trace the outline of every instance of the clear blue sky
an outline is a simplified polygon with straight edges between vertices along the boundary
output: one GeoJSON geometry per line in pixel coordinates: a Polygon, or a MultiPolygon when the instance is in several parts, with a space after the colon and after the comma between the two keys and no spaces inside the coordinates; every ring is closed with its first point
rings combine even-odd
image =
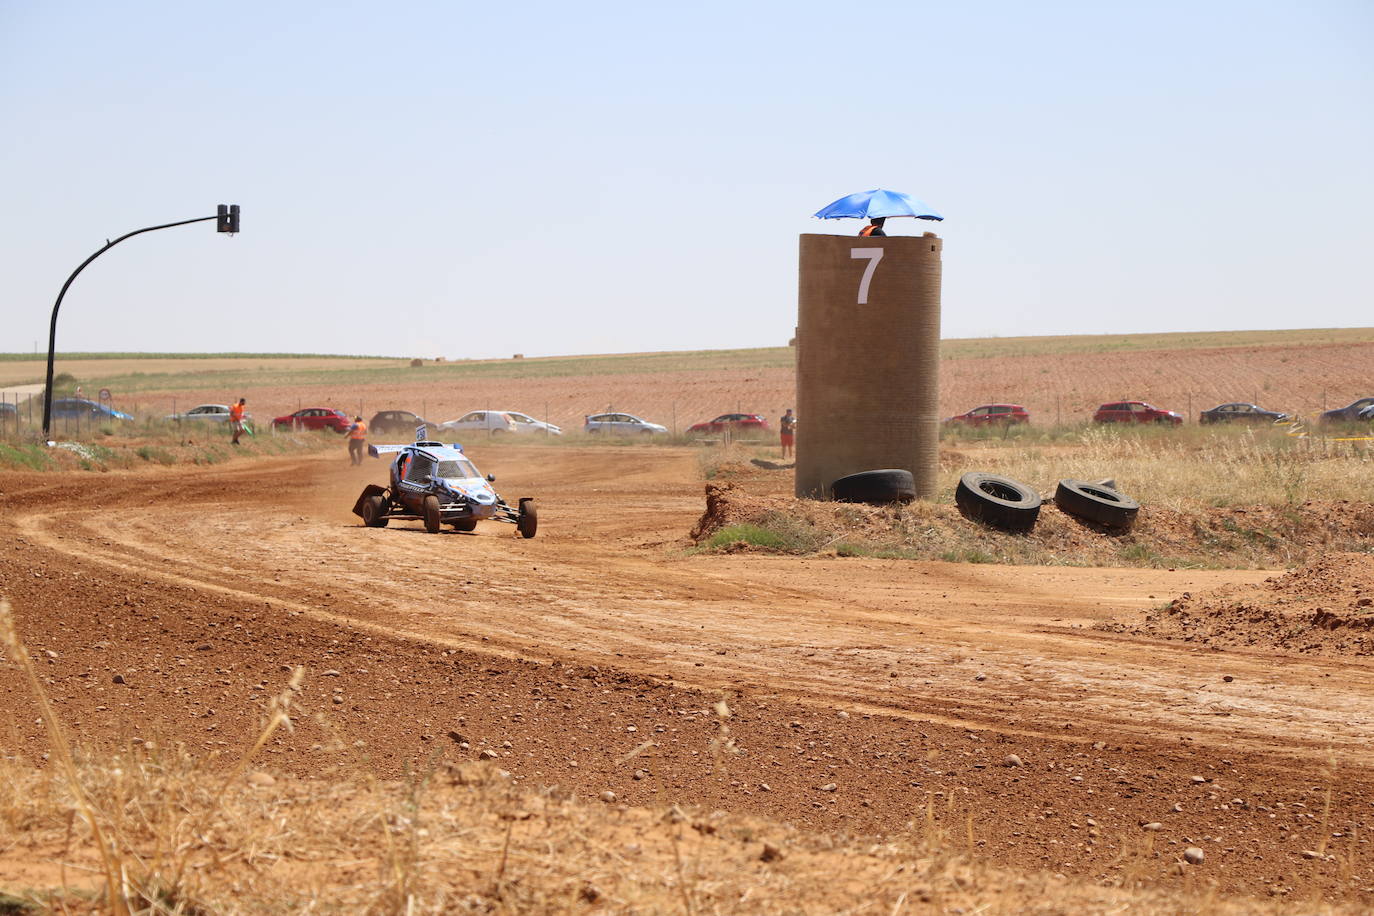
{"type": "Polygon", "coordinates": [[[1374,5],[1368,2],[1008,3],[258,3],[83,3],[0,0],[0,252],[0,351],[45,347],[49,307],[65,275],[106,239],[145,225],[209,214],[219,201],[242,204],[244,233],[230,240],[201,225],[140,236],[105,254],[77,280],[63,307],[60,350],[283,350],[466,357],[782,345],[795,325],[797,234],[857,231],[857,224],[813,221],[808,214],[844,193],[879,186],[909,191],[944,212],[947,222],[888,224],[902,234],[933,228],[945,237],[945,336],[1374,325],[1374,5]]]}

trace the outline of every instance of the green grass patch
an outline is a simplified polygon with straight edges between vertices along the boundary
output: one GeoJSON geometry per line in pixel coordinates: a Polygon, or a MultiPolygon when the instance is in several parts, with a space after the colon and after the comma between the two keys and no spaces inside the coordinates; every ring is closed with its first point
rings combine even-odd
{"type": "Polygon", "coordinates": [[[175,463],[175,457],[167,450],[158,446],[148,445],[138,447],[134,452],[143,460],[163,465],[170,465],[175,463]]]}
{"type": "Polygon", "coordinates": [[[706,548],[716,550],[741,544],[770,549],[786,549],[786,540],[781,534],[758,525],[742,523],[723,528],[716,532],[706,544],[706,548]]]}
{"type": "MultiPolygon", "coordinates": [[[[66,360],[114,360],[155,359],[159,360],[232,359],[258,360],[263,359],[336,359],[343,360],[388,359],[401,357],[336,354],[227,352],[217,353],[124,352],[60,351],[54,355],[55,361],[66,360]]],[[[0,362],[27,362],[46,363],[46,353],[0,353],[0,362]]]]}
{"type": "Polygon", "coordinates": [[[958,563],[983,564],[999,562],[997,557],[987,551],[977,548],[959,548],[941,553],[939,558],[944,561],[958,563]]]}
{"type": "Polygon", "coordinates": [[[806,522],[776,511],[764,514],[756,523],[740,523],[724,527],[713,534],[700,549],[708,551],[729,549],[738,545],[743,545],[781,552],[801,554],[815,551],[825,543],[826,535],[806,522]]]}
{"type": "Polygon", "coordinates": [[[46,448],[37,444],[12,444],[0,442],[0,467],[15,469],[38,470],[47,470],[52,465],[46,448]]]}
{"type": "Polygon", "coordinates": [[[885,559],[919,559],[923,556],[914,549],[873,545],[849,542],[841,542],[835,546],[836,555],[842,557],[851,557],[885,559]]]}

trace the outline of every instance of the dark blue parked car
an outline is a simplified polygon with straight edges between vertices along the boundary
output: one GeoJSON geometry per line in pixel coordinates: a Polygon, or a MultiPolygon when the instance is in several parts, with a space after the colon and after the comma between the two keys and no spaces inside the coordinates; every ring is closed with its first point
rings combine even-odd
{"type": "Polygon", "coordinates": [[[61,420],[98,423],[109,421],[134,421],[133,416],[97,402],[81,398],[61,398],[53,400],[51,415],[54,420],[61,420]]]}
{"type": "Polygon", "coordinates": [[[1324,423],[1354,422],[1359,419],[1362,411],[1369,407],[1374,405],[1374,397],[1362,397],[1343,407],[1327,411],[1319,416],[1319,422],[1324,423]]]}

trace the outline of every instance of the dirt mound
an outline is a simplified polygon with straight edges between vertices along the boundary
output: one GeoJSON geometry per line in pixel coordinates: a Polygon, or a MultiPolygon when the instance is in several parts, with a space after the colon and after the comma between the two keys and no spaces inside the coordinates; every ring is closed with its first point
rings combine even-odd
{"type": "Polygon", "coordinates": [[[1334,656],[1374,656],[1374,554],[1337,553],[1324,556],[1308,564],[1255,585],[1230,587],[1199,595],[1184,594],[1138,620],[1102,623],[1100,629],[1228,647],[1260,647],[1334,656]]]}
{"type": "Polygon", "coordinates": [[[775,494],[759,494],[749,472],[733,472],[730,481],[706,485],[707,509],[690,534],[698,545],[725,527],[748,524],[768,529],[785,528],[793,552],[807,552],[823,545],[848,554],[966,561],[1056,565],[1259,568],[1289,565],[1332,550],[1362,552],[1374,549],[1374,504],[1342,501],[1310,502],[1297,506],[1204,507],[1188,510],[1144,506],[1132,531],[1118,534],[1075,518],[1047,502],[1033,531],[1025,535],[1006,534],[964,519],[953,504],[923,503],[881,507],[802,500],[775,494]]]}

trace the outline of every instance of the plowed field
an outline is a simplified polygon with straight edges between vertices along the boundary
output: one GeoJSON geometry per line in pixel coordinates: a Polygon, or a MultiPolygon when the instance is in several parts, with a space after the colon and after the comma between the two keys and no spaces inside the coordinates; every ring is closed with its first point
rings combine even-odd
{"type": "MultiPolygon", "coordinates": [[[[437,364],[413,371],[401,361],[302,359],[227,360],[59,362],[58,368],[85,380],[88,395],[111,378],[116,405],[143,418],[162,416],[201,402],[224,403],[245,395],[259,424],[302,407],[328,406],[369,416],[381,409],[409,409],[439,423],[479,409],[518,410],[575,431],[586,415],[608,410],[629,411],[678,431],[724,412],[760,412],[773,420],[796,401],[790,350],[730,351],[731,359],[710,353],[640,357],[606,357],[437,364]]],[[[1134,337],[1097,338],[1099,349],[1053,351],[1052,339],[952,341],[941,364],[941,413],[947,417],[984,403],[1011,402],[1027,406],[1035,425],[1085,422],[1102,402],[1125,398],[1143,399],[1196,420],[1198,412],[1225,402],[1246,401],[1306,417],[1372,394],[1367,367],[1374,363],[1374,341],[1342,338],[1328,341],[1284,338],[1285,332],[1270,332],[1274,343],[1165,349],[1142,348],[1134,337]]],[[[41,378],[40,367],[16,362],[0,370],[17,378],[41,378]]]]}
{"type": "MultiPolygon", "coordinates": [[[[362,486],[385,475],[379,462],[351,469],[340,456],[264,460],[227,467],[69,477],[11,474],[0,477],[0,574],[62,714],[85,744],[132,739],[182,740],[198,751],[242,746],[255,731],[263,699],[298,663],[309,668],[300,727],[268,747],[268,765],[308,775],[349,754],[386,776],[437,758],[472,758],[488,750],[523,784],[615,793],[628,804],[696,804],[754,813],[817,829],[884,835],[932,812],[999,864],[1116,879],[1127,869],[1166,883],[1179,881],[1184,847],[1206,850],[1205,875],[1226,892],[1374,900],[1374,870],[1368,837],[1374,814],[1374,665],[1367,659],[1306,656],[1262,648],[1222,649],[1092,628],[1113,615],[1134,616],[1180,595],[1261,582],[1269,573],[1012,567],[860,559],[691,554],[687,534],[704,505],[696,456],[690,449],[473,449],[504,495],[540,499],[541,534],[528,542],[497,523],[429,536],[413,523],[366,530],[348,511],[362,486]],[[712,707],[724,697],[733,715],[721,720],[712,707]]],[[[3,669],[0,726],[25,755],[39,761],[46,742],[15,672],[3,669]]]]}

